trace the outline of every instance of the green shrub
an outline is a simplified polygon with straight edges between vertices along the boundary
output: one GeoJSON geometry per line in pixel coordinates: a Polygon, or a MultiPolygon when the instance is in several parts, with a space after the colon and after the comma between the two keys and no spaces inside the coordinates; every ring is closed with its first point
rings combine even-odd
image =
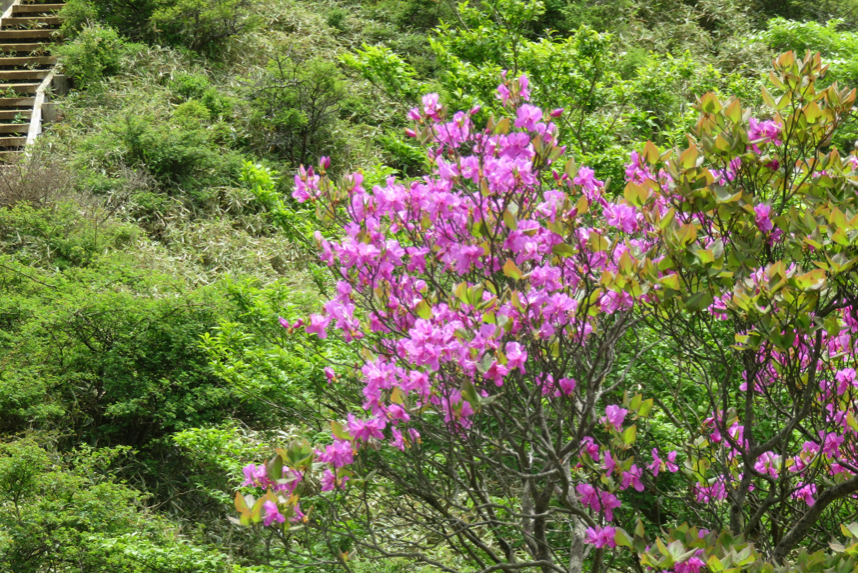
{"type": "Polygon", "coordinates": [[[253,131],[259,138],[255,143],[260,151],[273,151],[275,155],[293,165],[314,163],[321,155],[333,155],[335,150],[343,146],[336,133],[339,122],[339,112],[347,97],[344,80],[336,64],[319,58],[306,61],[295,61],[285,57],[270,61],[265,72],[250,91],[251,109],[250,123],[253,131]]]}
{"type": "Polygon", "coordinates": [[[169,89],[183,100],[197,99],[208,108],[212,115],[216,117],[230,114],[234,106],[233,98],[222,95],[211,83],[205,75],[190,73],[179,73],[168,84],[169,89]]]}
{"type": "Polygon", "coordinates": [[[328,384],[323,371],[331,359],[335,360],[345,355],[345,349],[337,343],[318,344],[308,336],[290,334],[277,322],[280,316],[293,322],[310,310],[318,302],[316,297],[308,292],[296,294],[292,285],[283,281],[264,286],[252,279],[241,281],[230,281],[223,284],[235,309],[230,316],[224,316],[210,334],[204,335],[202,345],[208,354],[213,372],[222,379],[231,390],[249,403],[260,399],[269,404],[277,404],[276,409],[267,411],[272,417],[266,421],[275,427],[280,419],[292,424],[307,424],[321,431],[312,413],[317,408],[321,390],[328,384]]]}
{"type": "Polygon", "coordinates": [[[63,36],[67,38],[74,38],[89,25],[96,23],[100,23],[107,27],[115,29],[124,36],[137,39],[143,37],[147,23],[155,7],[155,0],[68,0],[59,15],[64,18],[62,29],[63,36]]]}
{"type": "Polygon", "coordinates": [[[425,168],[424,157],[419,148],[413,145],[397,134],[385,134],[377,137],[376,142],[386,153],[386,159],[388,164],[392,167],[407,175],[415,175],[421,168],[425,168]]]}
{"type": "MultiPolygon", "coordinates": [[[[158,277],[113,259],[90,269],[72,269],[56,276],[6,260],[2,269],[3,293],[2,312],[8,315],[0,344],[5,376],[0,379],[0,393],[6,401],[21,402],[10,397],[19,396],[55,406],[38,414],[62,414],[55,419],[43,419],[42,429],[63,429],[69,439],[86,439],[98,443],[128,444],[141,447],[172,429],[223,419],[227,397],[209,373],[206,358],[197,348],[198,338],[215,324],[216,299],[202,291],[187,298],[162,297],[158,294],[175,287],[167,277],[158,277]],[[39,381],[43,396],[21,395],[19,376],[24,373],[39,381]]],[[[27,427],[8,424],[6,431],[20,431],[27,427]]],[[[19,404],[17,412],[25,413],[19,404]]]]}
{"type": "Polygon", "coordinates": [[[249,15],[251,0],[156,0],[156,7],[151,16],[151,25],[157,34],[173,44],[183,45],[197,51],[212,55],[217,55],[226,39],[244,32],[252,24],[249,15]]]}
{"type": "Polygon", "coordinates": [[[175,94],[185,99],[201,99],[204,93],[212,87],[209,80],[204,74],[190,73],[178,73],[169,81],[168,86],[175,94]]]}
{"type": "Polygon", "coordinates": [[[341,32],[345,32],[347,29],[347,24],[348,12],[342,8],[336,7],[329,11],[326,17],[326,21],[327,25],[341,32]]]}
{"type": "Polygon", "coordinates": [[[82,28],[73,41],[56,47],[56,51],[62,59],[62,63],[65,73],[74,79],[80,88],[85,88],[93,86],[99,83],[103,77],[113,75],[119,71],[122,57],[125,50],[125,43],[114,29],[97,24],[88,24],[82,28]]]}
{"type": "Polygon", "coordinates": [[[60,15],[64,18],[62,33],[67,38],[75,38],[89,26],[98,23],[116,30],[124,36],[137,40],[162,41],[172,45],[181,45],[209,55],[217,55],[221,50],[225,39],[243,32],[253,24],[250,14],[251,0],[96,0],[68,0],[60,15]]]}
{"type": "Polygon", "coordinates": [[[106,213],[99,207],[97,202],[69,197],[61,197],[50,203],[37,207],[27,203],[20,203],[0,210],[0,253],[16,262],[35,268],[58,270],[90,266],[107,250],[124,247],[133,242],[138,233],[137,227],[106,219],[106,213]]]}
{"type": "Polygon", "coordinates": [[[32,439],[0,444],[0,498],[9,503],[0,504],[0,570],[12,573],[76,572],[81,573],[226,573],[231,570],[228,556],[203,546],[196,546],[180,536],[175,526],[145,509],[141,493],[120,482],[111,466],[128,453],[127,448],[104,449],[80,448],[63,457],[49,451],[32,439]]]}
{"type": "Polygon", "coordinates": [[[61,34],[65,40],[73,40],[86,27],[98,21],[99,18],[97,9],[92,3],[87,0],[69,0],[64,6],[59,14],[63,19],[61,30],[61,34]]]}
{"type": "Polygon", "coordinates": [[[211,113],[207,107],[197,100],[192,99],[185,102],[176,107],[173,113],[173,121],[178,125],[186,129],[198,128],[204,124],[208,123],[211,117],[211,113]]]}
{"type": "Polygon", "coordinates": [[[195,208],[204,207],[217,192],[215,188],[232,184],[238,180],[241,164],[238,154],[222,147],[214,140],[218,133],[211,130],[200,120],[204,114],[202,104],[195,102],[175,110],[169,117],[146,110],[138,112],[132,108],[123,116],[103,124],[77,140],[75,152],[77,156],[75,164],[86,174],[92,173],[97,180],[99,173],[120,171],[125,165],[149,172],[156,184],[154,188],[143,189],[131,198],[133,203],[144,207],[142,214],[160,210],[160,205],[166,197],[174,197],[195,208]],[[197,120],[189,121],[194,114],[197,120]]]}

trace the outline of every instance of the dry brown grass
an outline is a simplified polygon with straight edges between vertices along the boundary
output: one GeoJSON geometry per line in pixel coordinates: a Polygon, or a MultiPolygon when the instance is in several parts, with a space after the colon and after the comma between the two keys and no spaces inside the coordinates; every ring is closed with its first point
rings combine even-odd
{"type": "Polygon", "coordinates": [[[23,155],[18,161],[0,166],[0,209],[20,204],[28,204],[34,207],[44,207],[62,197],[66,197],[74,192],[74,180],[71,173],[62,162],[50,157],[47,153],[39,151],[23,155]]]}

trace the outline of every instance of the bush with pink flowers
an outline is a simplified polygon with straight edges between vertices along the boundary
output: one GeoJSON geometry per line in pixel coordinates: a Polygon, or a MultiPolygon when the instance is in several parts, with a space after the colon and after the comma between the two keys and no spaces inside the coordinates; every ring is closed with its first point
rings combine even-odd
{"type": "Polygon", "coordinates": [[[853,548],[835,544],[833,552],[809,554],[848,518],[858,486],[858,382],[854,371],[858,324],[858,200],[858,158],[828,148],[833,133],[851,112],[855,91],[814,88],[825,67],[817,55],[800,59],[788,52],[775,61],[765,110],[751,110],[705,93],[696,103],[700,116],[685,149],[660,150],[649,141],[632,154],[622,197],[609,198],[595,172],[564,156],[554,121],[563,110],[547,112],[528,103],[528,78],[504,76],[497,95],[507,113],[476,126],[476,109],[451,113],[433,93],[411,112],[409,134],[423,146],[433,170],[420,178],[366,187],[360,172],[333,181],[328,158],[297,173],[293,198],[316,205],[318,217],[337,230],[317,237],[320,255],[335,277],[335,297],[299,325],[283,325],[323,339],[336,335],[354,348],[355,362],[330,365],[331,437],[316,444],[298,439],[263,465],[246,467],[246,486],[266,491],[262,497],[235,495],[241,524],[272,528],[298,563],[323,562],[349,570],[354,560],[406,559],[448,571],[600,571],[616,567],[696,573],[702,570],[771,570],[786,563],[809,570],[816,563],[852,569],[856,535],[844,526],[853,548]],[[637,377],[655,349],[667,346],[686,367],[665,384],[637,377]],[[441,545],[457,558],[440,562],[441,545]]]}

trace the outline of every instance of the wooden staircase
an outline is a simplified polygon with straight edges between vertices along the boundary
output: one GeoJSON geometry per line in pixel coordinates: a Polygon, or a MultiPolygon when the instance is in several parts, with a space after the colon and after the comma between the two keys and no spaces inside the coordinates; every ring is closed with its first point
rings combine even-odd
{"type": "Polygon", "coordinates": [[[0,19],[0,161],[7,162],[16,160],[41,132],[43,121],[53,119],[53,107],[48,101],[52,89],[65,91],[65,78],[56,72],[56,57],[50,55],[50,45],[61,40],[59,30],[61,20],[57,15],[64,3],[43,3],[26,0],[4,0],[0,4],[5,9],[0,19]]]}

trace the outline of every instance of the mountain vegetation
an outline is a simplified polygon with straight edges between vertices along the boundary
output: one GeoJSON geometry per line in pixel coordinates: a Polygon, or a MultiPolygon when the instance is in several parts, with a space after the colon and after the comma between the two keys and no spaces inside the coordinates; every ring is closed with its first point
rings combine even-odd
{"type": "Polygon", "coordinates": [[[26,156],[0,170],[0,569],[12,573],[391,573],[401,571],[574,573],[852,571],[858,567],[858,243],[858,128],[852,116],[858,79],[858,0],[68,0],[64,6],[59,62],[74,87],[56,101],[58,114],[26,156]]]}

